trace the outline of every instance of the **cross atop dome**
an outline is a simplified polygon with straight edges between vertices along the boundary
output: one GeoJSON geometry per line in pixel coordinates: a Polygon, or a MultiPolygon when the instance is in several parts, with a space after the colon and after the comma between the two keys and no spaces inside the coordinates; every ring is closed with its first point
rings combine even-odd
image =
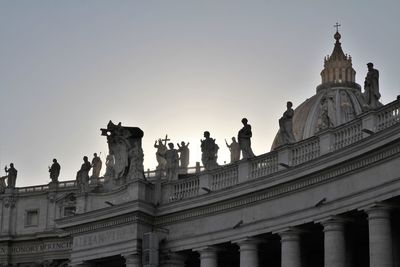
{"type": "Polygon", "coordinates": [[[338,30],[341,25],[337,22],[336,23],[334,26],[336,28],[336,32],[338,32],[338,30]]]}

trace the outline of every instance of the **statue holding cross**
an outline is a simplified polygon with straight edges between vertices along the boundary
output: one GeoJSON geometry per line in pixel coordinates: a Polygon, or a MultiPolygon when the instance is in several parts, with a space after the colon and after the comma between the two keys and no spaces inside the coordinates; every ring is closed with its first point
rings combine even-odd
{"type": "Polygon", "coordinates": [[[165,139],[161,139],[161,138],[155,141],[154,147],[157,148],[156,157],[158,163],[157,170],[165,170],[167,162],[165,156],[165,155],[167,151],[168,150],[166,145],[169,140],[170,142],[170,139],[168,139],[168,134],[167,136],[166,134],[165,139]]]}

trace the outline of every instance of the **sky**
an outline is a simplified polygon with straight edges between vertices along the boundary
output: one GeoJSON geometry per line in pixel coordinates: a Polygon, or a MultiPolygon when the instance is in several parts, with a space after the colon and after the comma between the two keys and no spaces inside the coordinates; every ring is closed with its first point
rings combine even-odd
{"type": "Polygon", "coordinates": [[[295,107],[315,94],[315,87],[321,83],[320,73],[323,68],[323,58],[333,52],[335,23],[340,22],[341,41],[344,52],[352,56],[357,82],[362,85],[367,71],[366,63],[371,61],[380,72],[381,103],[390,103],[400,94],[399,54],[400,42],[400,1],[340,0],[333,1],[215,0],[192,1],[180,0],[137,1],[69,0],[60,1],[48,0],[0,0],[0,123],[0,176],[5,175],[3,167],[12,161],[18,171],[17,186],[46,184],[50,181],[48,170],[53,158],[57,158],[61,166],[60,180],[73,180],[85,154],[91,160],[94,152],[100,153],[103,163],[108,150],[106,140],[100,133],[100,128],[106,127],[109,120],[127,126],[140,127],[144,132],[143,144],[145,169],[155,169],[156,163],[154,141],[167,135],[173,143],[189,142],[191,167],[201,158],[200,143],[204,131],[209,131],[220,147],[218,163],[229,162],[229,151],[223,141],[237,135],[243,117],[248,118],[253,130],[252,146],[256,155],[268,153],[278,128],[278,120],[286,108],[286,101],[291,100],[295,107]]]}

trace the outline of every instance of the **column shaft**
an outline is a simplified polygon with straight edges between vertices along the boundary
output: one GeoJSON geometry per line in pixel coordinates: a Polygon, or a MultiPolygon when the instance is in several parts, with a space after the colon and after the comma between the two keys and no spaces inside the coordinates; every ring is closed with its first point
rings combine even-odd
{"type": "Polygon", "coordinates": [[[283,232],[279,233],[281,237],[281,267],[301,267],[300,241],[300,232],[296,230],[290,230],[283,232]]]}
{"type": "Polygon", "coordinates": [[[390,212],[387,207],[375,207],[366,211],[368,215],[369,235],[370,267],[393,267],[393,255],[392,246],[391,231],[390,212]]]}
{"type": "Polygon", "coordinates": [[[339,219],[332,219],[321,223],[324,227],[324,267],[346,267],[346,247],[344,227],[344,221],[339,219]]]}
{"type": "Polygon", "coordinates": [[[197,250],[200,255],[200,267],[218,267],[218,262],[217,251],[219,251],[215,248],[210,246],[203,248],[197,250]]]}
{"type": "Polygon", "coordinates": [[[261,241],[259,239],[251,238],[247,238],[234,242],[239,245],[240,251],[240,267],[258,267],[259,265],[258,249],[258,245],[261,241]]]}

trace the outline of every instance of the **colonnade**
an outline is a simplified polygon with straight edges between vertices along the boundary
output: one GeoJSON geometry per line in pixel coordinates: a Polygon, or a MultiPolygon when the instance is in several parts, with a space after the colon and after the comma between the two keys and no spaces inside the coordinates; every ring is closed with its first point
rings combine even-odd
{"type": "MultiPolygon", "coordinates": [[[[370,267],[393,267],[393,253],[391,228],[390,207],[377,205],[363,210],[367,215],[368,224],[369,256],[370,267]]],[[[344,217],[332,216],[332,217],[316,222],[321,224],[323,228],[324,244],[324,267],[347,267],[347,262],[345,225],[352,222],[344,217]]],[[[301,267],[301,238],[302,232],[301,228],[293,227],[274,233],[280,235],[281,249],[281,267],[301,267]]],[[[250,237],[239,240],[231,241],[238,245],[240,254],[240,267],[259,267],[259,256],[258,245],[263,241],[257,237],[250,237]]],[[[218,246],[208,246],[193,250],[198,253],[200,261],[200,267],[218,267],[218,246]]],[[[160,265],[163,267],[184,266],[184,260],[177,265],[160,265]]],[[[130,267],[142,267],[138,265],[126,265],[130,267]]]]}
{"type": "MultiPolygon", "coordinates": [[[[375,205],[362,211],[367,214],[368,226],[369,267],[394,267],[391,227],[390,209],[386,206],[375,205]]],[[[352,222],[345,217],[334,216],[317,222],[322,225],[324,241],[324,256],[324,267],[347,267],[347,263],[346,224],[352,222]]],[[[303,232],[300,227],[291,227],[274,233],[280,236],[281,250],[281,267],[301,267],[302,259],[302,253],[301,240],[303,232]]],[[[264,240],[258,237],[249,237],[231,241],[231,243],[238,245],[240,256],[240,267],[259,267],[259,246],[264,240]]],[[[218,258],[221,248],[216,244],[214,245],[200,247],[192,250],[197,254],[200,263],[200,267],[218,267],[218,258]]],[[[161,258],[159,267],[185,267],[185,255],[178,252],[173,253],[169,253],[165,259],[161,258]]],[[[127,267],[143,267],[141,254],[123,255],[127,267]]],[[[83,264],[78,266],[91,266],[83,264]]]]}

